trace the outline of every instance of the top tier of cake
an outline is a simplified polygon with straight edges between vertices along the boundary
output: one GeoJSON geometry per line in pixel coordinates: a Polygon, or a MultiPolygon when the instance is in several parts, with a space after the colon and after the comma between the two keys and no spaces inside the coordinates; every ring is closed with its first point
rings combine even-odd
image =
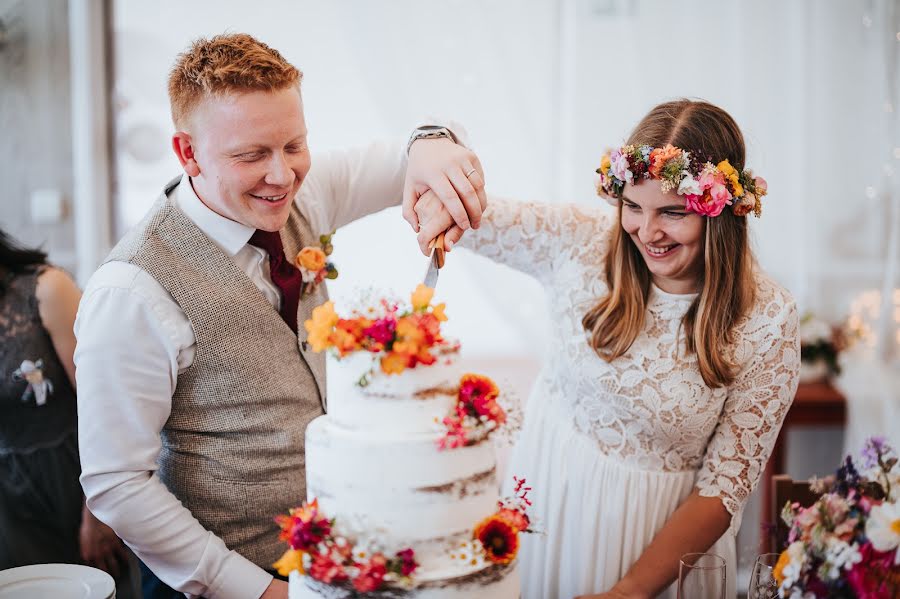
{"type": "Polygon", "coordinates": [[[459,364],[459,344],[447,343],[431,350],[437,361],[431,365],[418,365],[399,374],[387,374],[381,371],[371,353],[357,352],[340,359],[329,354],[327,359],[328,415],[337,424],[351,430],[394,433],[434,433],[442,419],[451,412],[456,403],[461,371],[459,364]],[[359,384],[364,376],[367,380],[366,384],[359,384]]]}

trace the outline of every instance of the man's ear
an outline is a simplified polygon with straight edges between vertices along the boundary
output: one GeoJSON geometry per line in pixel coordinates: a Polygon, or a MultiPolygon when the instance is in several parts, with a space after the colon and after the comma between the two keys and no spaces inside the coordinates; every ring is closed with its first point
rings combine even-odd
{"type": "Polygon", "coordinates": [[[183,131],[177,131],[172,138],[172,146],[174,151],[186,174],[191,177],[197,177],[200,173],[200,168],[195,158],[194,151],[191,135],[183,131]]]}

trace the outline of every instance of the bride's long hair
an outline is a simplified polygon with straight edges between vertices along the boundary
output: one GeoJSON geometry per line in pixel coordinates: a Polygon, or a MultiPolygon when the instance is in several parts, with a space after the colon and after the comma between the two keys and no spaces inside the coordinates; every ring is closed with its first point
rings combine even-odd
{"type": "MultiPolygon", "coordinates": [[[[733,330],[738,320],[747,313],[755,300],[754,261],[748,238],[747,217],[738,217],[727,207],[718,217],[704,218],[703,271],[700,282],[700,291],[681,321],[687,352],[696,354],[700,372],[705,383],[712,388],[731,385],[737,373],[732,357],[733,330]]],[[[619,221],[612,235],[605,263],[609,293],[584,316],[582,323],[590,335],[591,345],[604,360],[611,361],[626,353],[643,328],[651,282],[651,275],[637,247],[621,226],[622,202],[619,202],[619,221]]],[[[647,144],[657,148],[670,144],[716,162],[727,159],[739,172],[745,166],[745,146],[742,133],[733,119],[724,110],[706,102],[683,99],[658,105],[643,118],[629,137],[627,144],[647,144]]]]}

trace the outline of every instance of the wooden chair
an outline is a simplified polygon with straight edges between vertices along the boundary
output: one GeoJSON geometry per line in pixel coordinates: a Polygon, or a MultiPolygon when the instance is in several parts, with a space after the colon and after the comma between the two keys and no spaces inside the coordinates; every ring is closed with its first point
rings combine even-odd
{"type": "Polygon", "coordinates": [[[786,547],[789,529],[781,518],[781,513],[784,507],[788,502],[792,503],[796,502],[803,507],[809,507],[821,496],[811,490],[808,481],[796,481],[787,475],[772,475],[772,482],[771,513],[774,518],[770,536],[770,551],[775,552],[780,552],[786,547]]]}

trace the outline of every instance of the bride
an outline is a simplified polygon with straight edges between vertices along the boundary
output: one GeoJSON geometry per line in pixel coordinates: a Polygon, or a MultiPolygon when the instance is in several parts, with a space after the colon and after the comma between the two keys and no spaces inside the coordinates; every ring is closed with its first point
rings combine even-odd
{"type": "MultiPolygon", "coordinates": [[[[519,556],[524,598],[674,598],[680,555],[708,551],[726,558],[728,597],[735,597],[735,539],[745,501],[758,482],[796,389],[800,361],[797,308],[790,294],[761,271],[753,257],[748,237],[749,213],[759,216],[767,184],[744,169],[746,148],[739,127],[725,111],[706,102],[681,100],[655,106],[637,125],[624,146],[602,158],[597,192],[618,207],[614,218],[598,207],[515,202],[492,198],[478,229],[468,230],[459,245],[536,277],[546,287],[554,330],[549,356],[529,399],[522,433],[511,458],[510,469],[533,484],[534,513],[544,535],[525,535],[519,556]]],[[[422,245],[453,222],[433,193],[425,193],[415,205],[416,218],[410,218],[422,245]]],[[[462,231],[451,228],[447,239],[456,242],[462,231]]]]}

